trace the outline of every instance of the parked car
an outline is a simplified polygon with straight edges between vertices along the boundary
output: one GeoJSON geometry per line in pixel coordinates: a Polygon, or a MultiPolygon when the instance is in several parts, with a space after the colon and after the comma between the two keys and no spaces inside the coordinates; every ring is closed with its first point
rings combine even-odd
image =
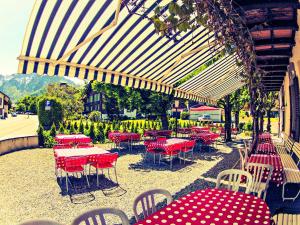
{"type": "Polygon", "coordinates": [[[12,112],[11,115],[13,117],[17,117],[17,113],[16,112],[12,112]]]}
{"type": "Polygon", "coordinates": [[[211,121],[211,116],[208,114],[203,114],[202,116],[198,117],[198,121],[211,121]]]}

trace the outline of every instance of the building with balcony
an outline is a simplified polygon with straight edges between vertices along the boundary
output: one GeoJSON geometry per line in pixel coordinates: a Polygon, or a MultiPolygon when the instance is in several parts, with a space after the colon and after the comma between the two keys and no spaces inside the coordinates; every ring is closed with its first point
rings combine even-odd
{"type": "Polygon", "coordinates": [[[4,119],[8,117],[9,104],[9,100],[10,98],[4,93],[0,91],[0,118],[4,119]]]}

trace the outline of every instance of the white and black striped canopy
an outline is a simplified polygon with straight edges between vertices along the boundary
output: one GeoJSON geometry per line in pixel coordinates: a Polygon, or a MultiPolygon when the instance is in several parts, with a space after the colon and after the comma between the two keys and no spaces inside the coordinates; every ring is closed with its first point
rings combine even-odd
{"type": "MultiPolygon", "coordinates": [[[[174,84],[195,70],[215,57],[223,47],[214,44],[214,34],[200,25],[192,31],[178,32],[170,37],[161,35],[156,32],[153,24],[147,17],[154,16],[154,9],[159,5],[163,10],[167,10],[167,4],[172,0],[140,0],[131,13],[124,4],[127,0],[36,0],[26,31],[19,61],[18,73],[28,74],[32,73],[75,77],[137,88],[144,88],[155,91],[170,93],[174,90],[174,84]],[[137,14],[144,8],[142,16],[137,14]]],[[[230,75],[221,84],[217,82],[208,88],[205,87],[205,83],[209,83],[227,74],[223,63],[229,64],[231,57],[222,58],[222,63],[217,63],[212,67],[221,66],[214,69],[210,68],[206,70],[213,72],[202,73],[175,89],[176,96],[203,101],[214,100],[228,92],[227,86],[231,82],[236,86],[237,77],[229,81],[230,75]],[[219,73],[215,74],[216,69],[219,73]]],[[[234,64],[230,64],[234,68],[234,64]]]]}

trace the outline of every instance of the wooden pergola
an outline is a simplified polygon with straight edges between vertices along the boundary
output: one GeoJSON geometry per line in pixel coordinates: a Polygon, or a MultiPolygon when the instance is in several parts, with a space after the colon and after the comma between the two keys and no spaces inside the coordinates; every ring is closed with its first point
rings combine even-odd
{"type": "Polygon", "coordinates": [[[295,33],[298,29],[297,18],[297,10],[299,7],[299,2],[296,0],[236,0],[236,8],[245,19],[245,23],[250,31],[255,47],[256,59],[257,66],[263,69],[266,73],[262,79],[267,91],[279,91],[281,86],[289,64],[289,59],[292,55],[292,49],[295,44],[295,33]]]}

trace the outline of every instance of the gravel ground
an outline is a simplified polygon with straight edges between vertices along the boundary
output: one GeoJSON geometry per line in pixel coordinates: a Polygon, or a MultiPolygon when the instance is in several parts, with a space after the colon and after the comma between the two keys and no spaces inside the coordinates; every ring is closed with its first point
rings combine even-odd
{"type": "MultiPolygon", "coordinates": [[[[71,196],[66,193],[64,182],[60,185],[54,174],[54,162],[52,149],[33,149],[20,151],[0,156],[0,225],[13,225],[29,219],[44,218],[55,220],[63,224],[70,224],[75,217],[88,210],[101,207],[115,207],[121,209],[126,213],[133,223],[133,216],[132,205],[134,200],[137,195],[147,190],[154,188],[163,188],[169,190],[175,199],[192,191],[197,189],[201,189],[215,186],[214,182],[217,175],[222,170],[233,167],[239,159],[238,151],[234,148],[238,144],[234,141],[230,146],[224,145],[218,145],[218,150],[209,152],[196,151],[194,162],[179,165],[179,162],[174,162],[175,166],[170,172],[168,164],[154,165],[151,157],[143,161],[143,151],[136,149],[131,152],[127,150],[122,151],[118,160],[117,166],[118,176],[120,187],[103,177],[100,179],[101,187],[97,188],[95,184],[95,176],[91,176],[89,179],[92,184],[91,190],[80,190],[72,191],[71,196]]],[[[102,146],[101,147],[108,148],[109,146],[102,146]]]]}

